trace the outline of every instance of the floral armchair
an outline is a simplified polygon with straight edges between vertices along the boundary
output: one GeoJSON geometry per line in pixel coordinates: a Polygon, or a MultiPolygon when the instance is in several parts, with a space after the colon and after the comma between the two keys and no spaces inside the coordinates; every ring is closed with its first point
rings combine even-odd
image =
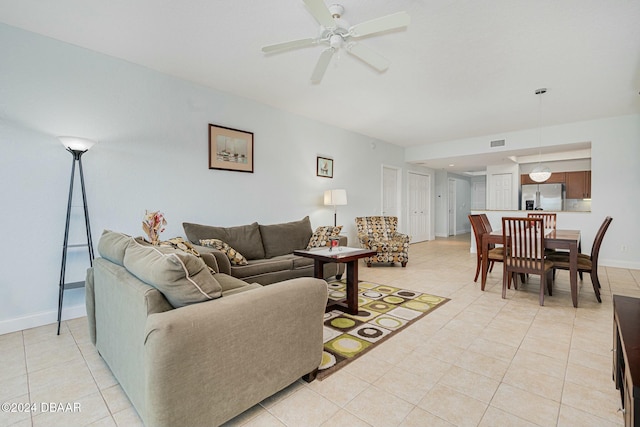
{"type": "Polygon", "coordinates": [[[377,255],[373,257],[365,257],[364,260],[369,268],[372,263],[400,262],[404,268],[408,261],[408,253],[410,236],[397,232],[398,217],[389,216],[372,216],[370,217],[355,217],[356,224],[359,240],[361,247],[377,251],[377,255]]]}

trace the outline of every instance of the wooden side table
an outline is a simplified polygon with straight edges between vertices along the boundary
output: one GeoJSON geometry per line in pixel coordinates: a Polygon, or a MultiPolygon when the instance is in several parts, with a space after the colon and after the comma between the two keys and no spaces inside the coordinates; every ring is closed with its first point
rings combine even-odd
{"type": "Polygon", "coordinates": [[[640,299],[627,296],[613,295],[614,311],[614,337],[613,360],[613,378],[616,388],[620,390],[622,407],[621,411],[624,415],[625,426],[640,427],[640,299]]]}
{"type": "Polygon", "coordinates": [[[347,275],[346,282],[346,288],[347,292],[346,305],[344,301],[333,302],[327,307],[338,305],[347,312],[351,314],[358,314],[358,260],[362,258],[375,255],[378,252],[372,250],[340,246],[333,248],[330,252],[329,248],[321,248],[306,250],[294,250],[294,255],[310,258],[314,259],[314,278],[323,278],[324,263],[345,263],[347,275]]]}

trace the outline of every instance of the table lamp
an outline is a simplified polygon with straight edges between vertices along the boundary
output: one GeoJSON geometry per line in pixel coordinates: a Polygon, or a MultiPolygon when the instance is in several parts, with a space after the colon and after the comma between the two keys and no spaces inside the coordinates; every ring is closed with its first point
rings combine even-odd
{"type": "Polygon", "coordinates": [[[347,195],[345,189],[336,189],[332,190],[326,190],[324,193],[324,206],[334,206],[334,226],[337,226],[337,205],[347,205],[347,195]]]}

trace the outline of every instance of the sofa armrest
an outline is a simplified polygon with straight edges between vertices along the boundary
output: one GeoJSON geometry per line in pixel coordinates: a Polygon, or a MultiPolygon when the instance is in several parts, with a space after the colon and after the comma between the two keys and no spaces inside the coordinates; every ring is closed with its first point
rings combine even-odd
{"type": "Polygon", "coordinates": [[[219,273],[231,275],[231,266],[229,258],[223,252],[213,248],[199,245],[193,245],[194,249],[198,251],[207,265],[208,265],[219,273]],[[211,265],[211,257],[206,255],[210,255],[214,257],[215,265],[211,265]]]}
{"type": "Polygon", "coordinates": [[[299,278],[203,303],[188,306],[162,313],[150,315],[147,320],[145,346],[145,362],[147,406],[146,420],[149,425],[219,425],[316,369],[321,362],[323,343],[323,317],[327,299],[327,286],[325,281],[311,278],[299,278]]]}
{"type": "Polygon", "coordinates": [[[367,248],[369,247],[370,238],[368,234],[364,233],[358,233],[357,237],[362,247],[367,248]]]}
{"type": "Polygon", "coordinates": [[[409,235],[397,232],[394,232],[391,237],[395,239],[397,239],[405,243],[409,243],[410,241],[410,237],[409,235]]]}

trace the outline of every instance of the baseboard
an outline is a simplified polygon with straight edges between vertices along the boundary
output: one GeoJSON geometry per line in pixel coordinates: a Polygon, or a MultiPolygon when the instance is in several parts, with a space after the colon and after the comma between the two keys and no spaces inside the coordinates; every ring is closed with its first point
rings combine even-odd
{"type": "Polygon", "coordinates": [[[600,258],[598,261],[600,266],[619,268],[640,270],[640,262],[636,261],[625,261],[610,259],[604,259],[600,258]]]}
{"type": "MultiPolygon", "coordinates": [[[[19,318],[0,321],[0,335],[23,330],[46,325],[57,322],[57,310],[55,311],[43,312],[19,318]]],[[[63,320],[67,320],[86,316],[86,306],[83,304],[69,307],[65,307],[63,311],[63,320]]]]}

